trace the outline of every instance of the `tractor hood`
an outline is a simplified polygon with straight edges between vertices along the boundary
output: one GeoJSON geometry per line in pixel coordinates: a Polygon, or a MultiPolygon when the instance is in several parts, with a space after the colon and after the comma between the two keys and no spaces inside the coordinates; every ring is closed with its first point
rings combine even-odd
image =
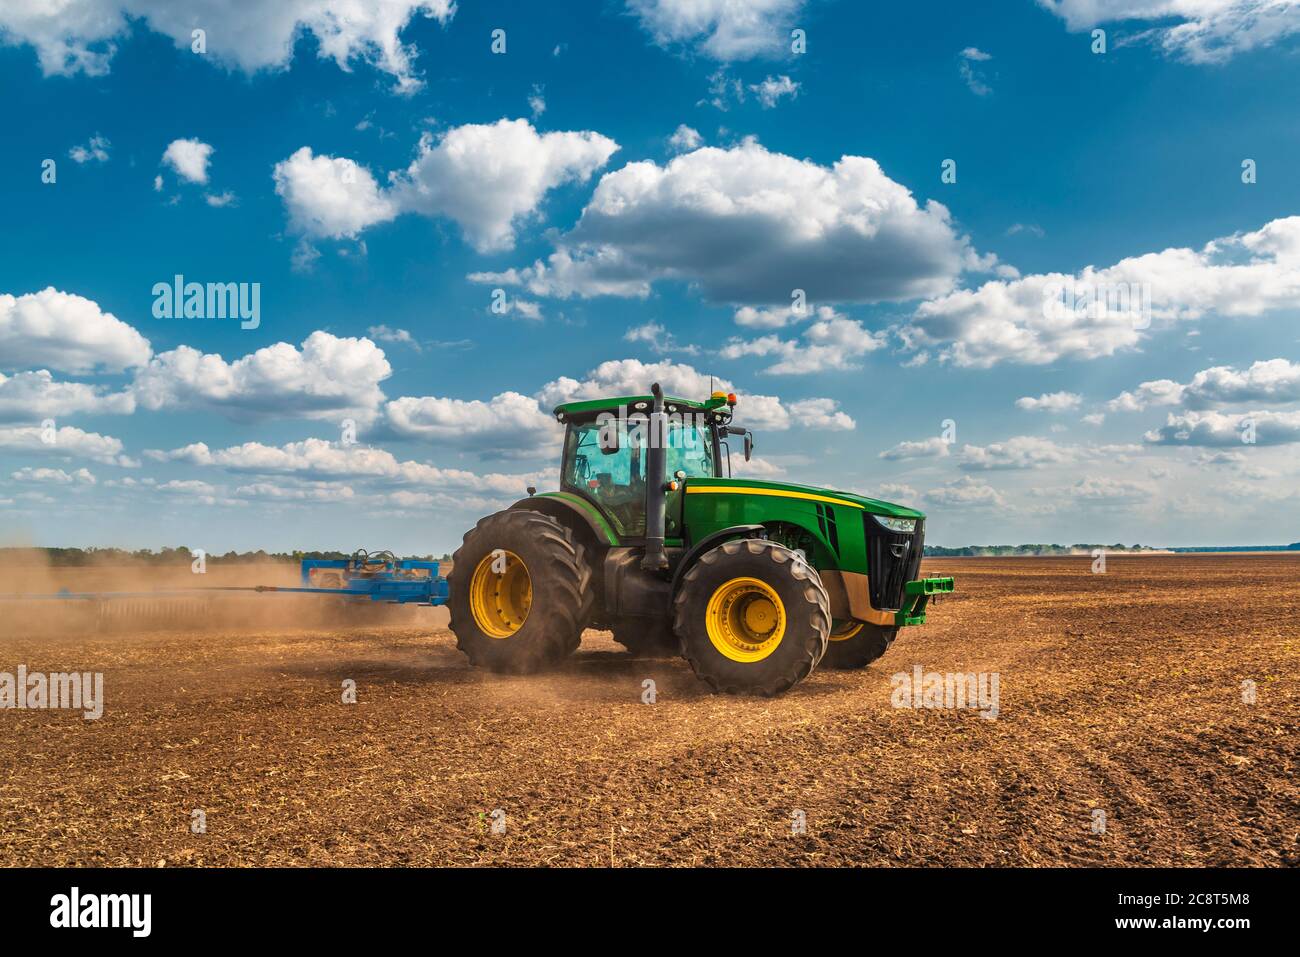
{"type": "Polygon", "coordinates": [[[703,492],[708,489],[716,488],[720,493],[743,494],[748,491],[758,495],[771,495],[779,497],[846,504],[858,507],[871,514],[900,518],[924,519],[924,514],[917,510],[871,498],[855,493],[795,484],[734,478],[693,478],[688,479],[688,490],[703,492]]]}

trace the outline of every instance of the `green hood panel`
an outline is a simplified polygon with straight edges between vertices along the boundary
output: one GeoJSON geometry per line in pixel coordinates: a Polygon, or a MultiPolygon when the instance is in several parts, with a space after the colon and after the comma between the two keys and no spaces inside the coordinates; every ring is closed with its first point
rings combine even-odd
{"type": "Polygon", "coordinates": [[[744,489],[753,489],[755,494],[769,493],[779,497],[799,499],[809,497],[813,500],[829,498],[861,508],[868,513],[890,517],[920,519],[926,517],[920,511],[853,493],[795,484],[735,478],[691,478],[687,481],[688,491],[710,489],[742,495],[744,489]]]}

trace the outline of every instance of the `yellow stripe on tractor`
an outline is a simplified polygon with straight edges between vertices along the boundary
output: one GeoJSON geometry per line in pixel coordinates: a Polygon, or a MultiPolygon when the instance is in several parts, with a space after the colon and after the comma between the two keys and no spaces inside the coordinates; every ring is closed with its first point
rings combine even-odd
{"type": "Polygon", "coordinates": [[[827,503],[865,510],[863,505],[844,499],[810,493],[799,492],[790,490],[734,486],[704,486],[688,484],[685,490],[688,494],[745,494],[800,499],[827,503]]]}

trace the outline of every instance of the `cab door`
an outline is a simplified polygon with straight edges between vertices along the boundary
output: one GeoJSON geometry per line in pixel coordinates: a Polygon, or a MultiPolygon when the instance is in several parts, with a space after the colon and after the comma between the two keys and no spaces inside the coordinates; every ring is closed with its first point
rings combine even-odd
{"type": "Polygon", "coordinates": [[[570,423],[566,436],[561,478],[561,488],[582,496],[593,503],[605,516],[620,538],[643,538],[645,534],[645,477],[644,454],[639,430],[627,428],[626,423],[590,421],[570,423]]]}

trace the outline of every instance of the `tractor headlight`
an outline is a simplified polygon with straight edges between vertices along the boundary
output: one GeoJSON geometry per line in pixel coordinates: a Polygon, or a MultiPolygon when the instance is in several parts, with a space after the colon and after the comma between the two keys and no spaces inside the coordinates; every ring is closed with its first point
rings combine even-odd
{"type": "Polygon", "coordinates": [[[875,520],[881,525],[892,532],[906,534],[910,534],[914,532],[916,528],[917,521],[913,519],[891,517],[887,516],[875,515],[875,520]]]}

